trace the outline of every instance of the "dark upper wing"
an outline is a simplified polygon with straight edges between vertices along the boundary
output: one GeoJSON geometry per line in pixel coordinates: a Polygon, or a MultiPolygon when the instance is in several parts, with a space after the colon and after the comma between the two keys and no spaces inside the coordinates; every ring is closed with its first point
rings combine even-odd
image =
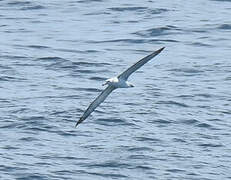
{"type": "Polygon", "coordinates": [[[110,85],[108,87],[104,89],[101,93],[89,106],[82,116],[76,124],[76,126],[75,127],[83,121],[98,107],[106,98],[106,97],[116,88],[110,85]]]}
{"type": "Polygon", "coordinates": [[[164,47],[160,49],[145,57],[140,60],[126,70],[117,77],[125,80],[127,80],[130,75],[146,63],[161,52],[164,48],[164,47]]]}

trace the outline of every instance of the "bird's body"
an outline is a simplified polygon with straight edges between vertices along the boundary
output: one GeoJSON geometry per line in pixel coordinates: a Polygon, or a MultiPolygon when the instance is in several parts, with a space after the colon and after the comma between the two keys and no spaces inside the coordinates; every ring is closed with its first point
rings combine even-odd
{"type": "Polygon", "coordinates": [[[112,77],[114,78],[107,79],[105,83],[102,85],[106,85],[107,84],[115,87],[116,88],[126,88],[133,87],[133,85],[127,81],[121,78],[116,77],[112,77]]]}
{"type": "Polygon", "coordinates": [[[107,97],[112,91],[118,88],[126,88],[135,87],[131,83],[127,81],[128,77],[134,72],[150,60],[161,52],[164,48],[164,47],[160,49],[143,58],[133,65],[126,70],[118,76],[113,78],[107,79],[103,85],[108,85],[101,93],[89,106],[82,116],[76,124],[76,126],[86,119],[107,97]]]}

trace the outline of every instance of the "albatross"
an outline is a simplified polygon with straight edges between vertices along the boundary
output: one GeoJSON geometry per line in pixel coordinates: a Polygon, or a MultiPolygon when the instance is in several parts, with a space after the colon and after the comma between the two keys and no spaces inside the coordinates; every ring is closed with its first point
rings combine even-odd
{"type": "Polygon", "coordinates": [[[106,80],[104,84],[102,85],[108,85],[100,94],[89,106],[77,122],[75,126],[76,127],[82,122],[99,106],[108,96],[112,91],[118,88],[129,88],[134,87],[134,85],[127,81],[130,75],[133,73],[149,61],[161,52],[164,48],[165,47],[163,47],[158,50],[143,58],[127,69],[119,75],[116,77],[111,78],[106,80]]]}

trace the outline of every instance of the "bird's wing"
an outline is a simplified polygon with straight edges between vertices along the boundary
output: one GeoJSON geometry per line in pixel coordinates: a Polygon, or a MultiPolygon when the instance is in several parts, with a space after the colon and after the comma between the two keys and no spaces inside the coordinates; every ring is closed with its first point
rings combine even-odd
{"type": "Polygon", "coordinates": [[[98,107],[107,97],[114,89],[117,89],[113,86],[109,85],[108,87],[104,89],[101,93],[89,106],[82,116],[76,124],[76,126],[75,127],[83,121],[98,107]]]}
{"type": "Polygon", "coordinates": [[[130,67],[118,76],[118,78],[120,78],[126,80],[127,80],[130,75],[146,63],[160,53],[164,48],[164,47],[158,50],[143,58],[130,67]]]}

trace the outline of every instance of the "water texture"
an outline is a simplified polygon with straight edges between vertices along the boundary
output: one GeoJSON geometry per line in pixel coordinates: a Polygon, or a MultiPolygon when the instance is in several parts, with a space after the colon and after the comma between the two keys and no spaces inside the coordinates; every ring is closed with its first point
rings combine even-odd
{"type": "Polygon", "coordinates": [[[117,179],[122,180],[185,179],[206,180],[231,179],[231,122],[231,61],[230,57],[231,43],[231,0],[161,1],[149,0],[145,1],[79,0],[49,1],[5,0],[0,2],[0,179],[7,180],[15,179],[20,180],[87,180],[98,179],[102,180],[117,179]],[[104,89],[101,85],[105,79],[117,75],[138,60],[163,46],[165,50],[152,61],[144,66],[129,79],[136,87],[131,89],[119,89],[112,93],[96,111],[75,130],[74,125],[92,100],[104,89]]]}

